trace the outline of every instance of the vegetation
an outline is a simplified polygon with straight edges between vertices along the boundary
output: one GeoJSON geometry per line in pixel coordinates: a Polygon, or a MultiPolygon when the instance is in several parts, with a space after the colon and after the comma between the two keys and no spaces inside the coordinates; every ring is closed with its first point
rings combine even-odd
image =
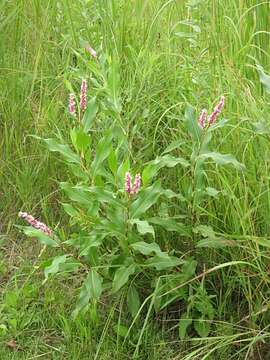
{"type": "Polygon", "coordinates": [[[133,1],[111,0],[13,1],[2,0],[0,4],[1,30],[0,85],[1,89],[0,116],[0,184],[1,191],[0,214],[0,359],[11,359],[125,359],[157,360],[168,359],[268,359],[270,355],[269,306],[269,248],[269,167],[268,150],[270,134],[268,108],[270,87],[269,66],[269,1],[204,0],[170,1],[158,0],[133,1]],[[214,116],[204,127],[204,108],[214,116]],[[86,91],[87,105],[79,95],[83,78],[82,92],[86,91]]]}

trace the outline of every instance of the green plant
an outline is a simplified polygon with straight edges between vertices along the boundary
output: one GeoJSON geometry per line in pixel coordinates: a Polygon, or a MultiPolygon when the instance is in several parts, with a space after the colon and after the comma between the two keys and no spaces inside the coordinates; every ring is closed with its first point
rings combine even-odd
{"type": "MultiPolygon", "coordinates": [[[[164,214],[164,206],[173,199],[182,199],[181,195],[162,187],[160,180],[152,181],[162,167],[173,167],[179,164],[186,165],[182,158],[176,158],[167,154],[148,163],[143,172],[143,186],[141,187],[139,174],[136,175],[134,184],[132,184],[130,171],[130,160],[123,148],[123,134],[116,121],[111,126],[98,141],[93,140],[89,133],[96,114],[96,107],[94,102],[90,101],[86,111],[86,80],[82,82],[81,101],[81,112],[75,122],[75,126],[71,129],[70,134],[73,149],[68,145],[53,139],[43,139],[50,151],[61,153],[71,172],[78,178],[78,182],[74,184],[67,182],[60,183],[61,188],[69,198],[70,202],[62,204],[64,209],[70,217],[71,230],[68,234],[68,239],[61,239],[43,224],[27,214],[21,213],[22,217],[30,223],[31,227],[23,227],[24,232],[29,236],[37,237],[43,244],[62,249],[64,254],[53,258],[50,264],[45,267],[45,281],[53,274],[72,271],[76,271],[80,268],[86,273],[74,314],[87,307],[89,302],[96,302],[104,289],[109,290],[112,294],[117,293],[127,283],[131,284],[127,296],[127,306],[134,317],[140,306],[139,297],[136,287],[137,279],[143,276],[149,279],[149,284],[164,271],[170,271],[174,268],[184,265],[186,260],[162,250],[159,245],[155,227],[159,226],[167,231],[172,231],[184,236],[190,236],[188,228],[175,217],[167,215],[162,217],[159,212],[159,207],[162,201],[164,214]]],[[[69,108],[71,116],[75,116],[75,100],[72,94],[69,108]]]]}

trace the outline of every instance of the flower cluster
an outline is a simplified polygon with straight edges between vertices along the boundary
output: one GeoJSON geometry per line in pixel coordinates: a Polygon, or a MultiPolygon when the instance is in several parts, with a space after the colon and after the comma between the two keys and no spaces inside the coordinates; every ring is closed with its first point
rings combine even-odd
{"type": "Polygon", "coordinates": [[[69,111],[71,115],[76,116],[76,107],[75,96],[72,92],[69,97],[69,111]]]}
{"type": "Polygon", "coordinates": [[[97,59],[97,53],[92,47],[88,46],[85,48],[88,53],[95,59],[97,59]]]}
{"type": "MultiPolygon", "coordinates": [[[[84,79],[83,79],[81,84],[80,103],[80,107],[83,112],[86,110],[87,106],[87,81],[84,79]]],[[[72,116],[76,116],[76,107],[75,96],[74,94],[70,94],[69,99],[69,104],[68,106],[69,112],[72,116]]]]}
{"type": "Polygon", "coordinates": [[[85,112],[87,105],[87,83],[85,79],[83,80],[82,81],[81,87],[80,102],[80,106],[83,112],[84,110],[85,112]]]}
{"type": "Polygon", "coordinates": [[[19,212],[19,217],[23,219],[31,225],[32,227],[41,231],[45,234],[49,236],[52,236],[53,234],[51,229],[45,224],[41,222],[36,219],[31,215],[25,212],[19,212]]]}
{"type": "Polygon", "coordinates": [[[130,173],[128,172],[126,172],[125,179],[125,191],[130,195],[136,194],[138,193],[141,186],[141,178],[140,174],[136,174],[135,177],[134,183],[132,185],[132,178],[130,173]]]}
{"type": "Polygon", "coordinates": [[[222,96],[219,102],[216,106],[213,111],[207,119],[207,110],[205,109],[203,109],[198,120],[198,122],[199,126],[203,129],[207,127],[207,128],[211,126],[217,119],[218,116],[222,110],[224,106],[225,100],[224,96],[222,96]]]}

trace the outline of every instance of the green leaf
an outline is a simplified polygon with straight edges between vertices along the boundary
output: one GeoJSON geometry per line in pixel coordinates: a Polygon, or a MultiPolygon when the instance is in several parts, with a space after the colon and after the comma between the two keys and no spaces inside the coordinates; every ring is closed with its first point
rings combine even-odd
{"type": "Polygon", "coordinates": [[[124,208],[124,204],[118,199],[116,197],[113,192],[108,191],[101,187],[97,186],[93,186],[93,187],[86,188],[88,187],[83,187],[83,189],[91,194],[93,194],[96,200],[103,203],[108,203],[117,207],[124,208]]]}
{"type": "Polygon", "coordinates": [[[84,132],[87,133],[91,128],[94,120],[98,111],[98,106],[97,102],[96,97],[92,97],[88,103],[87,106],[87,108],[82,120],[83,128],[84,132]]]}
{"type": "Polygon", "coordinates": [[[144,255],[149,255],[152,253],[154,253],[160,256],[161,258],[163,254],[160,248],[157,243],[148,243],[141,241],[139,242],[137,242],[130,245],[134,250],[139,252],[144,255]]]}
{"type": "Polygon", "coordinates": [[[192,324],[193,320],[189,318],[188,317],[187,313],[184,313],[179,320],[179,336],[182,341],[186,336],[187,328],[192,324]]]}
{"type": "Polygon", "coordinates": [[[112,293],[116,293],[120,288],[126,284],[128,280],[130,275],[134,274],[136,268],[135,264],[131,264],[130,266],[126,267],[120,267],[115,273],[112,285],[112,293]]]}
{"type": "Polygon", "coordinates": [[[136,286],[131,285],[129,288],[127,295],[127,303],[128,309],[131,314],[134,319],[139,310],[140,306],[140,300],[138,292],[135,287],[136,286]]]}
{"type": "Polygon", "coordinates": [[[45,234],[41,231],[37,229],[35,229],[30,226],[20,226],[20,227],[27,236],[37,238],[42,244],[54,247],[56,247],[59,245],[57,239],[56,241],[56,237],[52,238],[45,234]]]}
{"type": "Polygon", "coordinates": [[[54,139],[43,139],[43,140],[46,144],[49,150],[53,152],[59,152],[67,162],[80,164],[80,157],[72,151],[68,145],[61,144],[59,143],[54,139]]]}
{"type": "Polygon", "coordinates": [[[155,224],[162,227],[168,231],[171,231],[176,232],[182,235],[190,237],[191,236],[191,232],[189,228],[185,225],[184,224],[179,222],[172,218],[166,218],[154,217],[152,218],[148,218],[147,221],[151,223],[155,224]]]}
{"type": "Polygon", "coordinates": [[[154,238],[155,236],[155,234],[153,226],[149,225],[149,224],[146,220],[142,221],[138,219],[134,219],[129,222],[133,225],[134,224],[138,225],[137,226],[137,229],[140,234],[144,235],[148,233],[150,233],[154,238]]]}
{"type": "Polygon", "coordinates": [[[93,200],[87,188],[81,187],[83,186],[73,186],[70,184],[66,182],[61,182],[60,185],[61,189],[65,191],[65,192],[72,201],[77,202],[81,205],[84,205],[89,206],[92,204],[93,200]]]}
{"type": "Polygon", "coordinates": [[[76,217],[78,215],[78,211],[71,205],[67,203],[62,203],[62,207],[63,205],[64,210],[68,215],[72,217],[76,217]]]}
{"type": "Polygon", "coordinates": [[[182,201],[185,201],[186,200],[183,196],[182,194],[176,193],[173,191],[169,189],[161,189],[161,195],[167,197],[168,199],[177,198],[182,201]]]}
{"type": "Polygon", "coordinates": [[[259,74],[260,80],[260,81],[264,87],[266,91],[266,92],[270,93],[270,76],[265,73],[263,67],[259,65],[257,65],[257,69],[259,74]]]}
{"type": "Polygon", "coordinates": [[[86,172],[88,171],[83,170],[81,166],[77,164],[69,164],[69,168],[76,177],[83,180],[83,182],[89,182],[90,178],[89,173],[86,172]]]}
{"type": "Polygon", "coordinates": [[[119,64],[118,59],[115,57],[111,59],[109,59],[109,72],[107,82],[107,91],[110,97],[110,99],[113,105],[114,105],[115,111],[119,112],[121,111],[120,98],[120,81],[119,68],[119,64]]]}
{"type": "Polygon", "coordinates": [[[163,152],[163,154],[165,154],[171,152],[171,151],[179,148],[179,147],[185,143],[185,141],[181,140],[175,140],[177,141],[173,141],[170,145],[169,144],[163,152]]]}
{"type": "Polygon", "coordinates": [[[211,125],[207,130],[207,133],[210,133],[216,130],[225,126],[229,121],[228,119],[220,119],[220,120],[211,125]]]}
{"type": "Polygon", "coordinates": [[[126,172],[129,171],[130,167],[130,163],[129,158],[126,158],[119,167],[117,172],[117,176],[119,184],[119,186],[123,186],[123,182],[125,177],[126,172]]]}
{"type": "Polygon", "coordinates": [[[207,337],[209,335],[211,327],[211,323],[209,321],[205,321],[205,319],[201,319],[199,320],[194,320],[194,327],[199,336],[205,338],[203,337],[207,337]]]}
{"type": "Polygon", "coordinates": [[[125,338],[128,332],[128,328],[127,327],[120,324],[117,324],[113,326],[113,329],[118,336],[125,338]]]}
{"type": "Polygon", "coordinates": [[[270,133],[270,129],[268,124],[265,121],[262,121],[253,123],[252,124],[255,133],[263,135],[264,134],[268,134],[270,133]]]}
{"type": "Polygon", "coordinates": [[[95,159],[94,160],[91,166],[92,167],[93,177],[98,174],[99,167],[100,167],[104,160],[108,158],[109,155],[111,150],[112,134],[113,133],[109,133],[108,135],[102,138],[99,142],[97,146],[95,159]]]}
{"type": "Polygon", "coordinates": [[[230,246],[237,246],[237,244],[235,240],[230,240],[222,238],[216,237],[218,238],[208,238],[200,240],[197,244],[196,247],[206,247],[218,249],[218,248],[222,248],[230,246]]]}
{"type": "Polygon", "coordinates": [[[181,270],[183,275],[182,278],[183,282],[188,280],[190,278],[194,276],[197,266],[197,261],[191,258],[186,260],[185,261],[183,265],[181,270]]]}
{"type": "Polygon", "coordinates": [[[179,164],[180,164],[184,167],[188,167],[189,166],[189,162],[184,159],[180,157],[175,157],[169,154],[167,154],[161,157],[158,157],[154,160],[148,163],[146,167],[144,169],[142,175],[142,180],[144,185],[147,185],[150,181],[158,172],[161,168],[166,167],[170,167],[168,168],[174,167],[179,164]]]}
{"type": "Polygon", "coordinates": [[[118,161],[117,152],[112,148],[111,147],[110,153],[108,159],[109,169],[110,167],[111,172],[115,175],[117,174],[118,166],[118,161]]]}
{"type": "Polygon", "coordinates": [[[163,270],[177,266],[184,263],[184,261],[183,260],[169,255],[165,253],[162,254],[165,254],[161,257],[157,255],[152,258],[147,260],[145,264],[151,267],[155,267],[157,271],[163,270]]]}
{"type": "Polygon", "coordinates": [[[76,142],[76,146],[79,151],[81,151],[85,152],[87,150],[91,143],[91,137],[80,129],[77,131],[76,142]]]}
{"type": "Polygon", "coordinates": [[[193,227],[193,232],[197,234],[199,233],[200,234],[204,237],[215,238],[216,236],[214,231],[212,227],[208,225],[199,225],[194,228],[193,227]]]}
{"type": "Polygon", "coordinates": [[[161,194],[161,189],[160,182],[158,181],[151,186],[145,189],[143,189],[139,192],[137,200],[135,200],[132,204],[130,208],[130,214],[132,218],[137,218],[139,217],[147,211],[150,207],[156,203],[161,194]]]}
{"type": "Polygon", "coordinates": [[[212,197],[217,198],[221,191],[214,189],[216,188],[210,187],[206,187],[205,191],[207,195],[211,196],[212,197]]]}
{"type": "Polygon", "coordinates": [[[218,165],[233,165],[236,169],[241,170],[245,170],[245,165],[237,161],[233,155],[229,154],[222,154],[215,152],[207,152],[209,153],[204,153],[199,156],[198,158],[202,159],[206,159],[210,158],[211,159],[218,165]]]}
{"type": "Polygon", "coordinates": [[[221,248],[229,246],[235,246],[238,244],[233,240],[228,240],[221,237],[217,237],[212,227],[211,226],[203,225],[199,225],[192,230],[194,231],[192,232],[201,234],[202,236],[206,238],[201,240],[197,243],[196,247],[202,247],[217,248],[221,248]]]}
{"type": "Polygon", "coordinates": [[[44,271],[45,279],[43,282],[44,283],[47,281],[50,274],[52,275],[58,273],[59,271],[60,265],[66,262],[67,258],[67,255],[63,255],[55,258],[54,259],[51,264],[51,265],[46,267],[44,271]]]}
{"type": "Polygon", "coordinates": [[[102,284],[103,280],[101,276],[94,270],[93,269],[88,273],[87,277],[84,282],[77,302],[76,307],[73,313],[73,316],[76,317],[81,310],[87,306],[90,300],[97,300],[99,299],[102,292],[102,284]]]}
{"type": "Polygon", "coordinates": [[[202,131],[202,130],[198,124],[198,119],[195,113],[195,109],[189,104],[188,104],[185,111],[185,121],[187,129],[189,133],[193,139],[194,142],[199,143],[202,131]]]}

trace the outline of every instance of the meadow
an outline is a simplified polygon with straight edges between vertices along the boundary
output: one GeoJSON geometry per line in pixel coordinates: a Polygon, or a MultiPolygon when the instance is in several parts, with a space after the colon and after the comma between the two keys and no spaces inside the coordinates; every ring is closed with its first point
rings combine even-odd
{"type": "Polygon", "coordinates": [[[45,0],[0,0],[0,340],[0,359],[94,359],[187,360],[270,359],[269,301],[270,297],[270,199],[269,154],[270,44],[269,1],[241,0],[45,0]],[[26,215],[18,216],[19,212],[31,214],[49,226],[54,234],[26,225],[26,215]],[[204,108],[209,116],[215,108],[217,117],[207,125],[197,123],[204,108]],[[81,83],[87,81],[86,104],[80,103],[81,83]],[[71,92],[74,97],[76,111],[68,106],[71,92]]]}

